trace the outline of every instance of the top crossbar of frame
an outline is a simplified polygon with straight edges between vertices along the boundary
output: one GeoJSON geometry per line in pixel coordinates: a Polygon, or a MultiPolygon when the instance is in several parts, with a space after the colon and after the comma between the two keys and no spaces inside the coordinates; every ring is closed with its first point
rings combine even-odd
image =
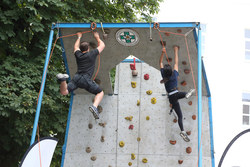
{"type": "MultiPolygon", "coordinates": [[[[107,28],[132,28],[130,27],[137,28],[143,28],[154,27],[154,23],[102,23],[102,25],[101,27],[101,23],[96,23],[97,28],[102,28],[100,27],[107,28]]],[[[186,27],[198,27],[200,23],[198,22],[191,22],[173,23],[159,22],[159,27],[166,28],[186,27]]],[[[91,23],[55,23],[53,24],[52,25],[52,29],[57,28],[89,28],[91,27],[91,23]]]]}

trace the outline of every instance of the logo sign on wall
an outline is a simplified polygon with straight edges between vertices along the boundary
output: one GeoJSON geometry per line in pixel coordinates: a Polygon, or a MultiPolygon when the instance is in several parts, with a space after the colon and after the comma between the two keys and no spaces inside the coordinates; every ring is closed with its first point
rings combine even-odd
{"type": "Polygon", "coordinates": [[[128,46],[135,46],[139,41],[139,35],[134,31],[130,29],[119,29],[121,30],[117,31],[116,35],[116,39],[121,45],[128,46]]]}

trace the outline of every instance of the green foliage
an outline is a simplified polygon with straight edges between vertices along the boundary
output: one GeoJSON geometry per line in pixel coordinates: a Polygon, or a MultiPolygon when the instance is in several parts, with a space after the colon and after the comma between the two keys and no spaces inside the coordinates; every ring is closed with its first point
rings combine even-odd
{"type": "MultiPolygon", "coordinates": [[[[41,83],[48,40],[50,30],[53,22],[137,22],[151,21],[151,15],[156,14],[161,0],[2,0],[0,3],[0,22],[1,26],[0,31],[0,119],[0,163],[2,167],[8,166],[9,167],[16,166],[29,146],[37,104],[37,100],[41,83]]],[[[39,133],[41,137],[53,135],[60,140],[55,153],[52,166],[59,166],[61,158],[61,149],[64,141],[65,129],[67,121],[67,115],[69,104],[69,96],[61,96],[59,93],[59,86],[54,76],[59,72],[65,72],[60,51],[60,45],[58,44],[53,54],[48,71],[39,121],[39,133]]],[[[114,70],[112,74],[116,74],[114,70]]]]}

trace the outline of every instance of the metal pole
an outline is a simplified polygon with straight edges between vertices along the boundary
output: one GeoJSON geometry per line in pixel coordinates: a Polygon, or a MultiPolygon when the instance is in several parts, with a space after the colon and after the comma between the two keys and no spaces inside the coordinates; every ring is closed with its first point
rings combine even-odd
{"type": "Polygon", "coordinates": [[[46,56],[44,67],[42,80],[40,94],[38,100],[37,108],[36,111],[35,120],[34,122],[32,134],[30,146],[31,145],[34,143],[36,134],[37,127],[40,114],[40,112],[42,100],[45,84],[47,72],[47,68],[49,61],[49,59],[51,51],[52,42],[54,33],[53,28],[50,32],[50,36],[49,38],[47,51],[46,56]]]}
{"type": "Polygon", "coordinates": [[[199,24],[198,29],[198,147],[199,159],[198,166],[201,167],[202,167],[202,146],[201,142],[202,126],[202,66],[201,49],[201,29],[199,24]]]}

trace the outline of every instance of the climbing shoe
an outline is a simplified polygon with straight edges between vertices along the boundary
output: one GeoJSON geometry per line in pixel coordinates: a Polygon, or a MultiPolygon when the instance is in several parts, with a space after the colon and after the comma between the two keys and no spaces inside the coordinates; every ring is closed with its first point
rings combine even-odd
{"type": "Polygon", "coordinates": [[[89,107],[90,112],[92,113],[95,119],[99,119],[99,114],[98,109],[94,106],[93,105],[89,107]]]}
{"type": "Polygon", "coordinates": [[[195,89],[190,89],[188,93],[185,95],[186,99],[188,99],[191,95],[192,97],[192,95],[195,91],[195,89]]]}
{"type": "Polygon", "coordinates": [[[66,81],[69,77],[69,75],[68,74],[64,74],[60,73],[56,75],[56,76],[58,80],[58,81],[63,82],[61,81],[66,81]]]}
{"type": "Polygon", "coordinates": [[[182,131],[180,134],[180,135],[183,139],[184,141],[189,142],[190,140],[187,135],[185,131],[182,131]]]}

